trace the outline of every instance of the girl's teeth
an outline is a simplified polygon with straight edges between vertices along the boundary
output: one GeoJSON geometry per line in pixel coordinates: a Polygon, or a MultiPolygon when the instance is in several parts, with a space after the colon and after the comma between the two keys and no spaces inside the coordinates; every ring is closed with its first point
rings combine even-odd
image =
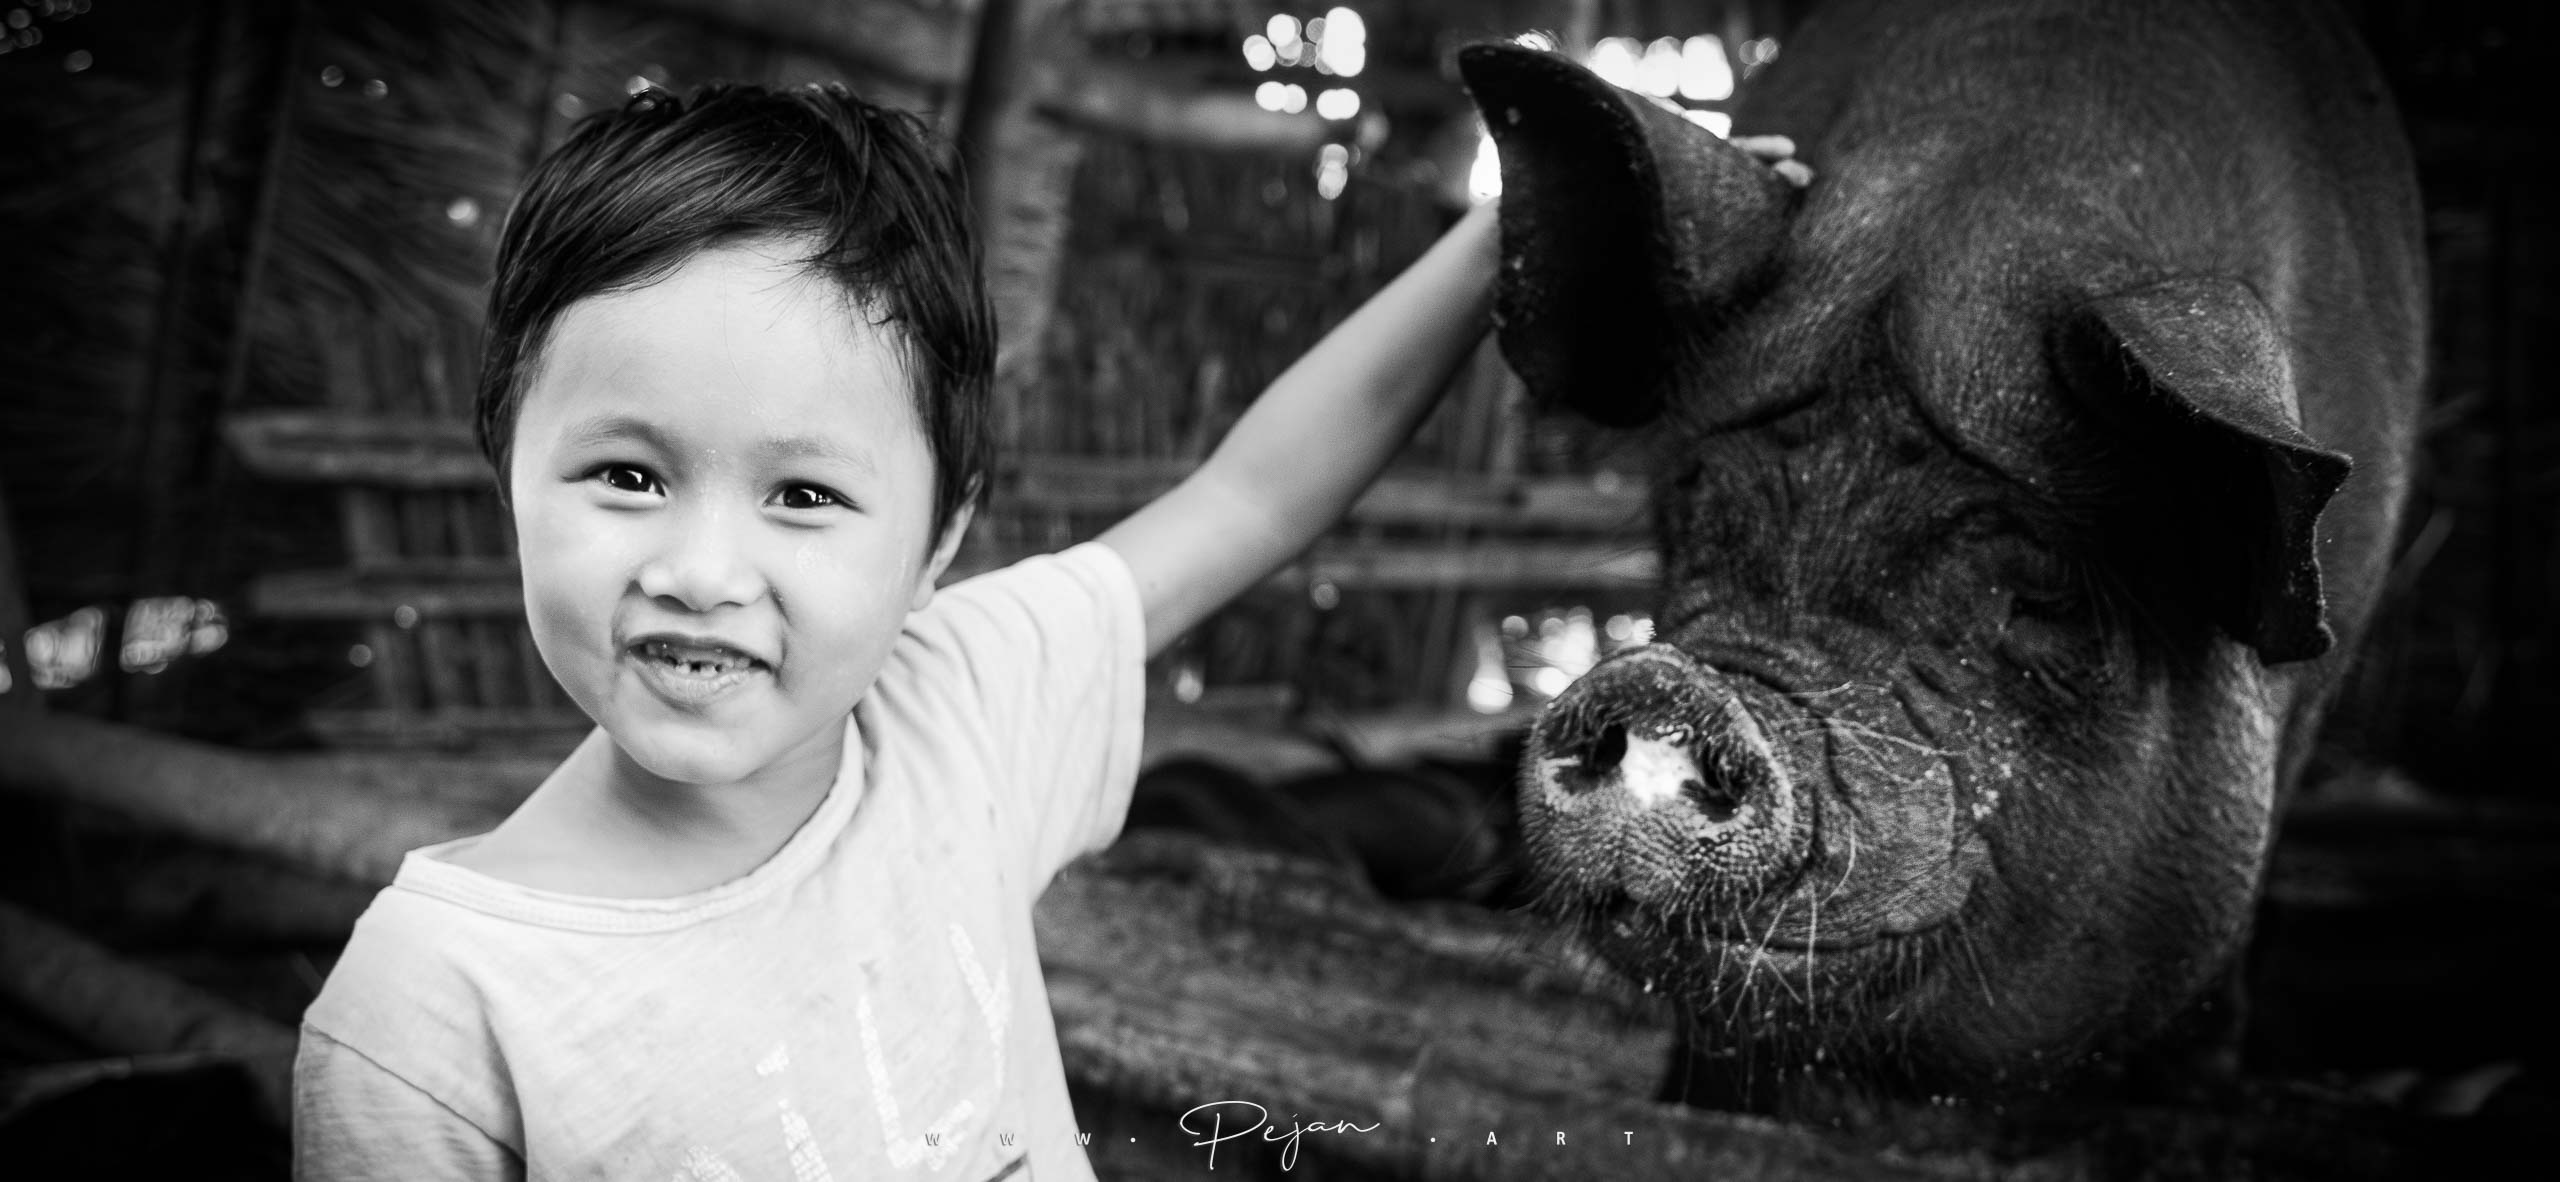
{"type": "Polygon", "coordinates": [[[744,658],[726,655],[697,655],[689,651],[680,650],[668,642],[652,640],[647,647],[647,653],[652,659],[682,668],[696,675],[709,675],[732,672],[745,668],[751,663],[744,658]]]}

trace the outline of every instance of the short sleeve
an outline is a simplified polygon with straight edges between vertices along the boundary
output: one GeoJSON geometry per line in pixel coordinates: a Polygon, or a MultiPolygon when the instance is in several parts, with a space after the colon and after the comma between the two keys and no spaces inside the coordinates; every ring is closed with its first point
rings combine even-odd
{"type": "Polygon", "coordinates": [[[293,1072],[293,1177],[310,1182],[382,1179],[523,1179],[525,1166],[515,1153],[460,1115],[359,1052],[305,1024],[293,1072]]]}
{"type": "Polygon", "coordinates": [[[997,815],[1035,896],[1062,865],[1115,839],[1124,820],[1138,768],[1145,701],[1144,618],[1133,576],[1115,550],[1091,541],[1054,555],[1039,556],[947,587],[908,623],[912,638],[952,656],[983,716],[997,815]]]}

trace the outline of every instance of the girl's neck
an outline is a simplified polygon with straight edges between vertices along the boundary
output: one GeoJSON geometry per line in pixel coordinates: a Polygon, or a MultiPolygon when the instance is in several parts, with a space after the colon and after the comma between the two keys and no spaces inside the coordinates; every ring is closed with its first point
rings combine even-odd
{"type": "Polygon", "coordinates": [[[624,818],[634,831],[668,844],[731,847],[762,847],[769,857],[817,810],[833,783],[843,754],[840,728],[826,741],[814,742],[733,783],[706,785],[668,781],[649,771],[599,731],[577,754],[600,756],[598,805],[624,818]]]}
{"type": "Polygon", "coordinates": [[[668,781],[640,766],[599,728],[499,828],[449,860],[519,885],[601,897],[660,898],[688,894],[743,877],[776,854],[817,810],[833,785],[844,754],[841,728],[739,781],[715,786],[668,781]]]}

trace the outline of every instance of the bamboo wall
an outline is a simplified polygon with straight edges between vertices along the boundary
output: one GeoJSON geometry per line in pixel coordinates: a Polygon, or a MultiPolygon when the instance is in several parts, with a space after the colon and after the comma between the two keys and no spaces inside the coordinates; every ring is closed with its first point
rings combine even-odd
{"type": "MultiPolygon", "coordinates": [[[[47,25],[50,41],[0,59],[0,105],[17,137],[0,163],[9,364],[0,368],[0,457],[33,619],[106,608],[110,651],[122,609],[138,595],[190,593],[224,605],[232,644],[156,675],[108,672],[48,696],[56,706],[257,746],[389,738],[438,711],[557,720],[562,704],[503,608],[507,530],[459,438],[490,240],[516,176],[579,114],[619,100],[634,76],[679,88],[720,76],[787,82],[834,75],[948,121],[949,85],[862,69],[777,39],[664,13],[686,5],[457,0],[432,4],[141,1],[47,25]],[[278,415],[374,415],[400,430],[355,441],[278,415]]],[[[2527,80],[2550,38],[2484,9],[2371,2],[2353,5],[2409,114],[2426,184],[2436,318],[2435,389],[2406,560],[2332,732],[2339,758],[2397,764],[2457,792],[2527,791],[2499,774],[2558,700],[2560,545],[2552,510],[2560,442],[2550,398],[2548,147],[2527,80]]],[[[1430,238],[1447,214],[1391,170],[1364,161],[1338,200],[1318,197],[1306,158],[1176,147],[1081,131],[1082,162],[1069,172],[1067,252],[1009,432],[1008,454],[1178,468],[1199,456],[1251,394],[1430,238]]],[[[1404,545],[1449,568],[1438,585],[1284,582],[1250,597],[1170,658],[1159,680],[1240,701],[1315,709],[1451,704],[1489,620],[1577,601],[1606,613],[1643,607],[1638,591],[1471,585],[1460,564],[1557,539],[1639,552],[1630,517],[1432,518],[1408,498],[1328,539],[1325,555],[1404,545]]],[[[1487,357],[1465,375],[1397,469],[1425,481],[1593,479],[1617,466],[1603,438],[1519,419],[1501,366],[1487,357]]],[[[1117,512],[1097,496],[1066,508],[1003,488],[980,547],[993,556],[1087,537],[1117,512]]],[[[1097,54],[1130,53],[1129,6],[1094,5],[1097,54]]],[[[1667,18],[1659,6],[1599,4],[1580,14],[1595,24],[1667,18]]]]}

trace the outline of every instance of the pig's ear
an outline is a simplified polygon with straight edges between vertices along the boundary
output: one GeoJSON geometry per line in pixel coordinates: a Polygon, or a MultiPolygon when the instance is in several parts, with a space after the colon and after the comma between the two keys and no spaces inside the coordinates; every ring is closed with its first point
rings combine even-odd
{"type": "Polygon", "coordinates": [[[2132,418],[2128,425],[2180,454],[2147,461],[2181,467],[2171,478],[2184,493],[2203,500],[2165,528],[2187,540],[2214,617],[2231,635],[2255,647],[2263,664],[2316,658],[2331,647],[2315,538],[2318,516],[2352,468],[2349,456],[2322,447],[2302,431],[2288,351],[2270,312],[2247,286],[2225,277],[2188,277],[2157,282],[2093,298],[2072,322],[2069,355],[2076,359],[2075,386],[2115,404],[2109,411],[2132,418]]]}
{"type": "Polygon", "coordinates": [[[1459,68],[1498,148],[1503,190],[1500,215],[1503,261],[1495,302],[1500,347],[1541,408],[1565,408],[1610,426],[1639,426],[1659,413],[1684,344],[1715,327],[1760,287],[1797,194],[1766,165],[1645,97],[1621,90],[1563,56],[1505,44],[1484,44],[1461,50],[1459,68]]]}

